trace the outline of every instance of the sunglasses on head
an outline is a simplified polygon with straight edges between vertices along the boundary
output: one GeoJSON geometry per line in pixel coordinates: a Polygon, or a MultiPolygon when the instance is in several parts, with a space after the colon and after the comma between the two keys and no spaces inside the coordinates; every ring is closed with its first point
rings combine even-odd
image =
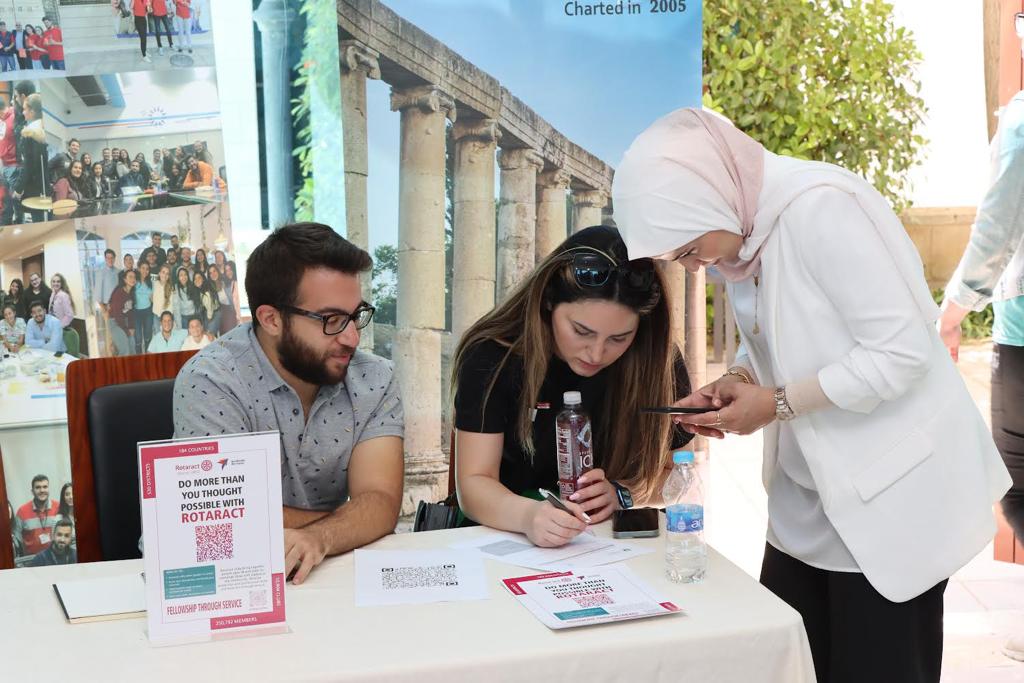
{"type": "Polygon", "coordinates": [[[643,290],[650,289],[655,279],[653,263],[648,259],[644,259],[618,264],[613,257],[597,249],[588,247],[580,248],[570,255],[568,260],[572,267],[573,278],[580,287],[601,287],[607,285],[614,272],[624,285],[632,289],[643,290]]]}

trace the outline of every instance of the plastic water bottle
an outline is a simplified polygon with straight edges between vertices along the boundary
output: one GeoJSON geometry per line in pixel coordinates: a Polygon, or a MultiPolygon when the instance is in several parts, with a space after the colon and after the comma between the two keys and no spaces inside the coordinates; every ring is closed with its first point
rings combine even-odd
{"type": "Polygon", "coordinates": [[[577,490],[577,480],[584,473],[593,468],[592,433],[590,418],[581,406],[581,394],[577,391],[568,391],[563,393],[564,409],[556,416],[556,446],[560,497],[567,498],[577,490]]]}
{"type": "Polygon", "coordinates": [[[694,463],[694,453],[689,451],[678,451],[673,454],[674,467],[663,488],[663,497],[666,508],[666,574],[670,580],[680,583],[699,582],[705,577],[707,563],[707,551],[704,536],[704,494],[701,480],[694,463]]]}

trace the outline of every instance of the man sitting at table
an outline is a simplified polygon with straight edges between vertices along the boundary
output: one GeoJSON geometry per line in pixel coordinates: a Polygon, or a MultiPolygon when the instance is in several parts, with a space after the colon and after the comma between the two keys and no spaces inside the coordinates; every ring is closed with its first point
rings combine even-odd
{"type": "Polygon", "coordinates": [[[370,322],[374,309],[362,299],[360,277],[372,269],[371,257],[326,226],[311,222],[281,226],[253,251],[248,260],[245,285],[254,321],[237,326],[189,360],[179,373],[174,388],[174,418],[176,438],[276,430],[281,431],[286,573],[295,571],[294,582],[299,584],[323,558],[365,545],[391,532],[396,524],[403,493],[403,409],[391,362],[357,349],[361,329],[370,322]]]}
{"type": "Polygon", "coordinates": [[[50,545],[52,532],[59,519],[59,501],[49,499],[49,480],[46,475],[38,474],[32,478],[31,485],[33,499],[18,508],[13,521],[12,533],[20,539],[25,554],[34,555],[42,552],[50,545]]]}
{"type": "Polygon", "coordinates": [[[63,330],[59,320],[55,317],[47,313],[44,304],[39,301],[34,301],[31,305],[31,311],[32,319],[27,323],[27,327],[25,343],[27,347],[56,352],[64,352],[66,348],[63,339],[63,330]]]}
{"type": "Polygon", "coordinates": [[[36,555],[29,565],[35,567],[42,566],[72,564],[77,563],[77,551],[72,547],[73,525],[69,519],[61,518],[53,528],[53,538],[49,547],[36,555]]]}
{"type": "Polygon", "coordinates": [[[148,178],[141,172],[141,162],[137,160],[132,160],[130,166],[130,172],[121,177],[118,186],[119,190],[123,193],[125,189],[134,187],[144,191],[149,185],[148,178]]]}
{"type": "Polygon", "coordinates": [[[213,182],[213,168],[205,162],[199,160],[193,156],[187,158],[188,172],[183,183],[183,189],[188,190],[193,190],[200,186],[210,186],[213,182]]]}

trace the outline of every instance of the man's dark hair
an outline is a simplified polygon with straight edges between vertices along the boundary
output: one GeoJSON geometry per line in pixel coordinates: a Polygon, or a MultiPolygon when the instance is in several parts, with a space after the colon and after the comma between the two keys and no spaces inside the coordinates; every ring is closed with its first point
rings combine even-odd
{"type": "Polygon", "coordinates": [[[331,227],[317,223],[307,222],[281,226],[253,251],[248,259],[245,286],[253,316],[253,326],[259,326],[255,313],[261,304],[279,307],[295,304],[301,279],[307,269],[321,267],[351,275],[357,275],[371,270],[373,262],[369,254],[335,232],[331,227]]]}
{"type": "Polygon", "coordinates": [[[19,81],[15,87],[15,91],[18,95],[27,96],[34,94],[36,92],[36,88],[33,82],[29,81],[19,81]]]}
{"type": "Polygon", "coordinates": [[[194,160],[198,161],[194,155],[187,155],[185,159],[185,163],[186,165],[190,165],[193,160],[194,160]]]}
{"type": "Polygon", "coordinates": [[[70,519],[63,517],[58,520],[54,526],[54,530],[59,527],[67,527],[71,528],[73,533],[74,526],[70,519]]]}
{"type": "Polygon", "coordinates": [[[107,248],[104,252],[104,257],[109,254],[115,256],[116,259],[116,253],[113,249],[107,248]]]}
{"type": "Polygon", "coordinates": [[[76,138],[72,138],[68,141],[67,145],[69,148],[72,143],[77,143],[81,145],[80,141],[76,138]]]}
{"type": "Polygon", "coordinates": [[[46,311],[46,306],[41,300],[35,300],[30,303],[29,308],[29,312],[33,311],[35,307],[39,307],[46,311]]]}
{"type": "Polygon", "coordinates": [[[31,485],[33,488],[35,484],[41,481],[45,481],[48,482],[49,480],[48,476],[41,474],[37,474],[32,478],[31,485]]]}
{"type": "Polygon", "coordinates": [[[160,317],[161,323],[164,318],[164,316],[169,316],[172,320],[173,322],[174,316],[173,312],[164,310],[160,317]]]}

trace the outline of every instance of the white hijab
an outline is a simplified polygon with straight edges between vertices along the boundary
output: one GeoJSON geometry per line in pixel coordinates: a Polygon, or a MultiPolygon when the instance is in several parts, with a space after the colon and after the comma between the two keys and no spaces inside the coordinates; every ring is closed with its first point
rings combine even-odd
{"type": "MultiPolygon", "coordinates": [[[[937,320],[938,312],[924,278],[921,258],[901,223],[884,198],[864,179],[835,165],[773,155],[720,116],[694,109],[679,109],[661,118],[636,138],[616,170],[612,188],[614,217],[631,259],[664,255],[713,230],[727,230],[745,238],[736,262],[717,264],[724,277],[737,282],[758,272],[761,248],[777,226],[779,218],[792,201],[814,187],[828,186],[847,192],[856,200],[892,256],[893,261],[927,321],[937,320]]],[[[820,229],[829,229],[825,216],[820,229]]]]}

